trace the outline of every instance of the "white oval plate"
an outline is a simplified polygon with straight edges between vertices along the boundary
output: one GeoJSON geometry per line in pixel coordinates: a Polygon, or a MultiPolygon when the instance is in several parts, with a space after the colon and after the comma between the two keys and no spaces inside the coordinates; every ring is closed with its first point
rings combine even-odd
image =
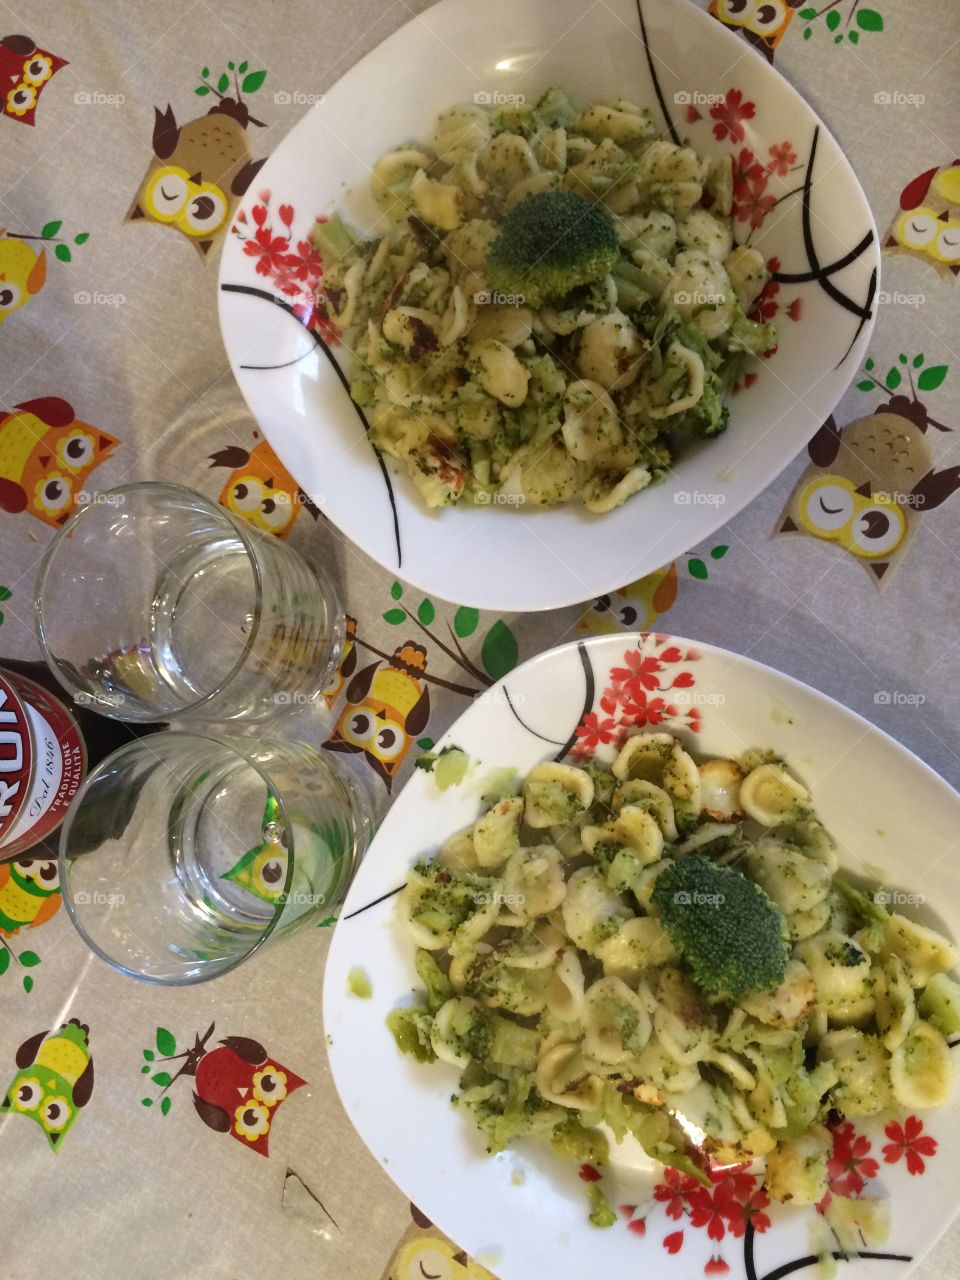
{"type": "MultiPolygon", "coordinates": [[[[599,703],[615,683],[648,727],[662,723],[697,751],[735,756],[751,745],[780,752],[811,790],[816,808],[840,847],[842,865],[856,872],[868,864],[888,883],[924,897],[925,905],[900,907],[960,938],[960,874],[956,854],[960,800],[948,785],[896,742],[846,708],[786,676],[720,649],[670,637],[615,635],[547,652],[515,670],[467,710],[438,744],[456,743],[475,761],[463,784],[440,794],[431,776],[418,770],[392,806],[351,888],[332,942],[324,982],[324,1015],[333,1077],[351,1121],[386,1172],[432,1221],[503,1280],[657,1277],[661,1280],[689,1280],[719,1257],[732,1280],[758,1280],[811,1266],[818,1216],[812,1208],[767,1207],[752,1231],[719,1214],[712,1239],[684,1208],[678,1219],[651,1192],[661,1174],[644,1172],[612,1147],[612,1167],[602,1181],[619,1221],[606,1231],[589,1225],[587,1201],[575,1167],[530,1143],[489,1158],[470,1118],[449,1104],[460,1074],[448,1065],[421,1065],[397,1051],[384,1021],[393,1007],[412,1001],[415,949],[394,921],[394,892],[415,860],[478,816],[480,779],[493,766],[514,766],[521,772],[579,742],[574,728],[595,713],[600,725],[623,716],[623,696],[611,715],[599,703]],[[362,1001],[348,992],[348,974],[357,966],[371,979],[372,998],[362,1001]],[[630,672],[627,683],[611,671],[630,672]]],[[[957,1212],[954,1168],[960,1144],[960,1109],[954,1104],[919,1116],[920,1135],[912,1135],[921,1171],[909,1173],[899,1137],[876,1122],[856,1121],[857,1149],[865,1195],[889,1195],[893,1225],[886,1245],[865,1245],[851,1275],[898,1280],[932,1244],[957,1212]]]]}
{"type": "MultiPolygon", "coordinates": [[[[501,611],[543,610],[589,599],[643,575],[703,540],[746,505],[791,461],[834,408],[857,368],[872,330],[879,265],[878,238],[866,197],[836,141],[794,89],[756,53],[707,14],[684,1],[610,0],[586,8],[579,0],[485,0],[481,14],[471,0],[441,0],[354,66],[284,139],[247,193],[223,250],[220,271],[220,320],[228,358],[252,413],[305,494],[349,537],[376,561],[434,597],[501,611]],[[352,223],[369,231],[376,217],[366,192],[370,166],[381,154],[405,140],[428,138],[437,112],[454,103],[517,94],[533,99],[552,83],[563,86],[580,105],[621,96],[659,110],[664,126],[707,155],[752,151],[757,162],[785,170],[750,176],[770,208],[752,240],[786,277],[768,303],[778,307],[779,347],[772,359],[754,362],[757,381],[735,398],[726,434],[683,451],[667,480],[607,516],[592,516],[577,505],[546,511],[466,507],[428,512],[394,462],[377,459],[340,377],[350,360],[315,341],[291,315],[311,306],[294,260],[316,217],[343,206],[352,223]],[[272,259],[258,252],[257,232],[277,249],[272,259]],[[790,144],[781,164],[769,149],[790,144]]],[[[740,219],[736,238],[743,240],[750,226],[740,219]]]]}

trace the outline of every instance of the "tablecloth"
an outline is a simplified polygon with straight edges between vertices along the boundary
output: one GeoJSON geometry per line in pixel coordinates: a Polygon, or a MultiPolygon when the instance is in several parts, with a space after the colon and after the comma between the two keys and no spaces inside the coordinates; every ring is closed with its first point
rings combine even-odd
{"type": "MultiPolygon", "coordinates": [[[[371,757],[353,757],[385,809],[415,760],[489,682],[544,648],[585,633],[653,627],[742,651],[814,685],[886,729],[954,783],[960,778],[958,583],[960,373],[957,253],[923,229],[926,215],[948,230],[960,226],[959,10],[947,0],[832,0],[782,5],[778,25],[746,6],[711,3],[713,13],[770,56],[833,128],[866,188],[884,244],[884,269],[872,350],[829,427],[844,476],[880,474],[897,492],[913,489],[896,470],[919,466],[928,498],[903,510],[908,534],[880,567],[841,542],[814,537],[789,517],[797,481],[832,464],[805,452],[748,508],[687,555],[602,600],[546,614],[499,617],[429,599],[368,560],[303,505],[279,534],[335,572],[344,594],[354,645],[328,701],[284,718],[279,730],[322,745],[356,694],[355,673],[384,667],[403,646],[422,645],[429,720],[409,741],[395,778],[371,757]],[[874,435],[856,424],[880,411],[897,415],[900,445],[879,459],[874,435]],[[919,210],[913,232],[900,215],[919,210]]],[[[322,91],[369,49],[427,7],[419,0],[274,0],[200,0],[0,3],[0,190],[0,655],[35,657],[31,599],[38,560],[69,505],[126,480],[177,479],[229,505],[231,487],[246,474],[286,483],[228,371],[215,315],[220,234],[199,248],[138,213],[136,195],[150,160],[156,115],[186,124],[237,84],[248,106],[248,164],[266,157],[322,91]],[[15,448],[15,407],[53,399],[71,407],[28,458],[15,448]],[[90,452],[65,501],[56,445],[79,422],[90,452]]],[[[63,910],[46,910],[42,926],[0,936],[0,1076],[6,1085],[20,1044],[73,1019],[87,1027],[96,1080],[89,1102],[55,1152],[39,1128],[14,1115],[0,1119],[4,1183],[0,1275],[4,1279],[334,1277],[369,1280],[408,1274],[420,1244],[450,1259],[451,1274],[483,1274],[415,1212],[366,1151],[339,1106],[325,1061],[319,990],[333,922],[327,918],[212,984],[183,989],[142,988],[88,955],[63,910]],[[233,1053],[223,1070],[249,1070],[250,1043],[288,1073],[289,1094],[275,1112],[267,1150],[252,1150],[203,1124],[182,1054],[233,1053]]],[[[922,1278],[956,1273],[960,1229],[955,1226],[917,1271],[922,1278]]],[[[763,305],[789,323],[789,287],[769,286],[763,305]]],[[[765,157],[745,159],[761,186],[765,157]]]]}

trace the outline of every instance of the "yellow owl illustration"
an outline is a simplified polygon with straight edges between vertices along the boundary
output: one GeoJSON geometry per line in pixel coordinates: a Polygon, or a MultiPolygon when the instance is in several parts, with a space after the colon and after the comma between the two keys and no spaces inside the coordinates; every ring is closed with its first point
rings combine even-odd
{"type": "Polygon", "coordinates": [[[426,726],[430,712],[429,691],[422,678],[427,666],[426,649],[418,644],[408,640],[397,649],[388,662],[375,662],[357,673],[346,689],[346,703],[331,737],[324,745],[326,750],[349,753],[363,753],[369,765],[384,781],[389,792],[393,781],[416,737],[426,726]]]}
{"type": "Polygon", "coordinates": [[[415,1206],[411,1205],[412,1222],[401,1239],[387,1267],[383,1280],[444,1280],[496,1280],[488,1270],[471,1259],[437,1228],[415,1206]]]}
{"type": "Polygon", "coordinates": [[[322,696],[327,706],[332,708],[340,692],[347,680],[351,678],[355,672],[358,654],[356,645],[357,627],[357,620],[349,615],[345,615],[345,636],[339,664],[327,688],[323,690],[322,696]]]}
{"type": "Polygon", "coordinates": [[[708,12],[726,26],[739,30],[747,41],[772,62],[775,51],[803,0],[711,0],[708,12]]]}
{"type": "Polygon", "coordinates": [[[246,128],[251,119],[244,103],[225,97],[209,113],[179,126],[170,105],[163,113],[156,107],[153,134],[154,155],[125,221],[147,220],[175,228],[188,239],[205,259],[217,236],[224,231],[235,208],[264,161],[252,161],[246,128]]]}
{"type": "Polygon", "coordinates": [[[267,441],[254,431],[255,444],[249,451],[241,446],[228,446],[210,455],[210,467],[232,467],[232,473],[226,480],[218,499],[220,504],[261,531],[272,533],[281,538],[289,537],[301,507],[305,507],[316,521],[321,513],[316,506],[301,490],[267,441]]]}
{"type": "Polygon", "coordinates": [[[35,250],[25,241],[15,237],[7,237],[0,228],[0,326],[12,314],[27,304],[32,297],[42,289],[46,279],[46,260],[45,249],[35,250]]]}
{"type": "Polygon", "coordinates": [[[928,423],[922,405],[900,395],[871,415],[840,430],[831,416],[808,445],[811,462],[793,490],[778,524],[777,533],[805,536],[835,544],[857,559],[877,585],[888,582],[888,571],[901,560],[919,515],[943,504],[960,485],[960,465],[936,471],[924,435],[928,423]]]}
{"type": "Polygon", "coordinates": [[[927,170],[909,183],[901,192],[899,212],[889,227],[884,243],[885,252],[919,257],[948,279],[955,279],[960,272],[960,160],[954,160],[952,164],[927,170]]]}
{"type": "Polygon", "coordinates": [[[631,630],[650,630],[658,617],[669,610],[677,599],[678,580],[675,562],[671,562],[610,594],[599,597],[591,608],[578,621],[576,630],[580,634],[611,634],[623,628],[631,630]]]}

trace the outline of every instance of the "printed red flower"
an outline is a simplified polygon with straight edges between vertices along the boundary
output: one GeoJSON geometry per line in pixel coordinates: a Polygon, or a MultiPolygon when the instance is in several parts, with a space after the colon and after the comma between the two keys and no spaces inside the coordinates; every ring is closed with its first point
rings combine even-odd
{"type": "Polygon", "coordinates": [[[601,1180],[601,1175],[597,1169],[589,1163],[585,1163],[580,1166],[579,1174],[580,1178],[586,1182],[595,1182],[601,1180]]]}
{"type": "Polygon", "coordinates": [[[784,177],[796,162],[798,157],[793,150],[790,141],[779,144],[774,144],[768,149],[771,159],[767,167],[770,172],[784,177]]]}
{"type": "Polygon", "coordinates": [[[625,667],[612,668],[610,674],[613,682],[637,681],[648,690],[657,690],[659,686],[659,680],[656,673],[661,669],[661,663],[658,658],[651,656],[644,657],[638,650],[628,650],[624,656],[625,667]]]}
{"type": "Polygon", "coordinates": [[[668,1234],[663,1240],[662,1243],[665,1249],[672,1255],[677,1254],[683,1245],[684,1235],[682,1230],[668,1234]]]}
{"type": "Polygon", "coordinates": [[[738,201],[749,192],[750,184],[764,178],[764,168],[757,160],[752,150],[744,147],[733,160],[733,180],[734,202],[738,201]]]}
{"type": "Polygon", "coordinates": [[[267,213],[267,208],[265,203],[254,205],[251,211],[251,217],[258,227],[262,227],[266,221],[267,213]]]}
{"type": "Polygon", "coordinates": [[[289,249],[289,242],[286,237],[273,235],[265,226],[259,225],[254,238],[244,241],[244,252],[249,256],[257,258],[256,269],[257,273],[266,276],[270,276],[284,268],[286,255],[289,249]]]}
{"type": "Polygon", "coordinates": [[[702,1187],[690,1195],[690,1218],[693,1226],[699,1228],[706,1227],[709,1238],[720,1242],[726,1233],[726,1197],[722,1194],[718,1196],[716,1190],[709,1191],[702,1187]]]}
{"type": "Polygon", "coordinates": [[[909,1116],[902,1126],[896,1121],[886,1125],[884,1132],[891,1141],[883,1147],[884,1161],[892,1164],[905,1157],[907,1170],[912,1175],[922,1175],[925,1171],[924,1157],[931,1158],[936,1154],[938,1142],[930,1135],[923,1133],[923,1123],[917,1116],[909,1116]]]}
{"type": "Polygon", "coordinates": [[[699,110],[691,104],[686,106],[685,117],[687,123],[692,124],[700,120],[702,116],[699,110]]]}
{"type": "Polygon", "coordinates": [[[315,284],[323,274],[323,268],[321,256],[308,239],[296,242],[295,251],[289,255],[287,264],[295,278],[310,285],[315,284]]]}
{"type": "Polygon", "coordinates": [[[704,1270],[704,1275],[711,1275],[726,1274],[730,1269],[729,1265],[722,1257],[716,1256],[710,1258],[705,1265],[704,1270]]]}
{"type": "Polygon", "coordinates": [[[853,1125],[847,1122],[839,1125],[833,1130],[833,1150],[827,1161],[828,1181],[832,1194],[848,1197],[859,1195],[868,1180],[876,1177],[879,1169],[877,1160],[869,1156],[871,1144],[865,1135],[856,1133],[853,1125]]]}
{"type": "Polygon", "coordinates": [[[633,727],[661,724],[667,716],[668,712],[664,697],[649,699],[644,689],[635,687],[632,683],[623,705],[623,721],[633,727]]]}
{"type": "Polygon", "coordinates": [[[789,305],[787,309],[787,313],[790,319],[794,321],[799,321],[802,316],[803,300],[798,297],[793,300],[789,305]]]}
{"type": "Polygon", "coordinates": [[[732,394],[736,395],[743,391],[748,389],[757,381],[758,375],[756,372],[747,372],[742,381],[734,385],[732,389],[732,394]]]}
{"type": "Polygon", "coordinates": [[[744,1199],[731,1202],[728,1211],[728,1223],[731,1234],[739,1238],[743,1235],[749,1222],[757,1232],[765,1232],[771,1225],[771,1220],[764,1211],[770,1204],[770,1198],[762,1188],[757,1188],[744,1199]]]}
{"type": "Polygon", "coordinates": [[[622,1204],[618,1206],[620,1214],[628,1219],[631,1219],[636,1211],[638,1205],[632,1204],[622,1204]]]}
{"type": "Polygon", "coordinates": [[[776,298],[780,291],[780,283],[775,280],[769,280],[764,286],[749,313],[751,319],[759,321],[766,321],[771,319],[779,312],[779,302],[776,298]]]}
{"type": "Polygon", "coordinates": [[[280,204],[278,211],[280,219],[288,228],[292,225],[294,214],[294,209],[292,205],[288,204],[280,204]]]}
{"type": "Polygon", "coordinates": [[[745,222],[755,229],[759,228],[767,215],[776,205],[776,198],[766,193],[766,178],[752,181],[747,190],[741,193],[733,209],[734,217],[739,221],[745,222]]]}
{"type": "Polygon", "coordinates": [[[646,1232],[646,1223],[644,1218],[635,1218],[628,1225],[628,1230],[638,1236],[644,1236],[646,1232]]]}
{"type": "Polygon", "coordinates": [[[583,750],[595,750],[601,743],[606,744],[615,740],[617,729],[616,722],[611,718],[600,719],[597,713],[592,712],[585,715],[581,723],[577,725],[575,731],[578,740],[578,747],[583,750]]]}
{"type": "Polygon", "coordinates": [[[656,1200],[665,1204],[665,1213],[677,1221],[683,1216],[691,1193],[701,1186],[696,1179],[668,1166],[664,1171],[664,1180],[656,1185],[653,1193],[656,1200]]]}
{"type": "Polygon", "coordinates": [[[670,646],[660,651],[656,658],[662,663],[675,663],[683,660],[683,655],[680,649],[676,646],[670,646]]]}
{"type": "Polygon", "coordinates": [[[754,118],[756,109],[755,104],[749,101],[744,102],[741,89],[731,89],[726,94],[723,102],[715,103],[710,109],[710,115],[716,122],[713,127],[713,132],[716,139],[721,140],[728,136],[734,141],[742,142],[746,136],[742,121],[754,118]]]}

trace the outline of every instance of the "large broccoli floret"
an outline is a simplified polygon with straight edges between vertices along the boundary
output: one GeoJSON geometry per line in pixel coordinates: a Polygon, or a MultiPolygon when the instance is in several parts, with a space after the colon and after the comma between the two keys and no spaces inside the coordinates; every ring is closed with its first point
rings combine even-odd
{"type": "Polygon", "coordinates": [[[491,291],[522,296],[530,307],[537,308],[562,298],[576,288],[603,279],[619,255],[618,240],[611,222],[597,206],[575,193],[561,190],[549,190],[526,196],[508,215],[486,258],[486,279],[491,291]]]}
{"type": "Polygon", "coordinates": [[[717,866],[698,854],[681,858],[659,876],[651,899],[669,936],[682,953],[697,985],[706,993],[737,998],[749,991],[770,989],[783,982],[788,955],[787,926],[782,912],[760,887],[732,867],[717,866]]]}

